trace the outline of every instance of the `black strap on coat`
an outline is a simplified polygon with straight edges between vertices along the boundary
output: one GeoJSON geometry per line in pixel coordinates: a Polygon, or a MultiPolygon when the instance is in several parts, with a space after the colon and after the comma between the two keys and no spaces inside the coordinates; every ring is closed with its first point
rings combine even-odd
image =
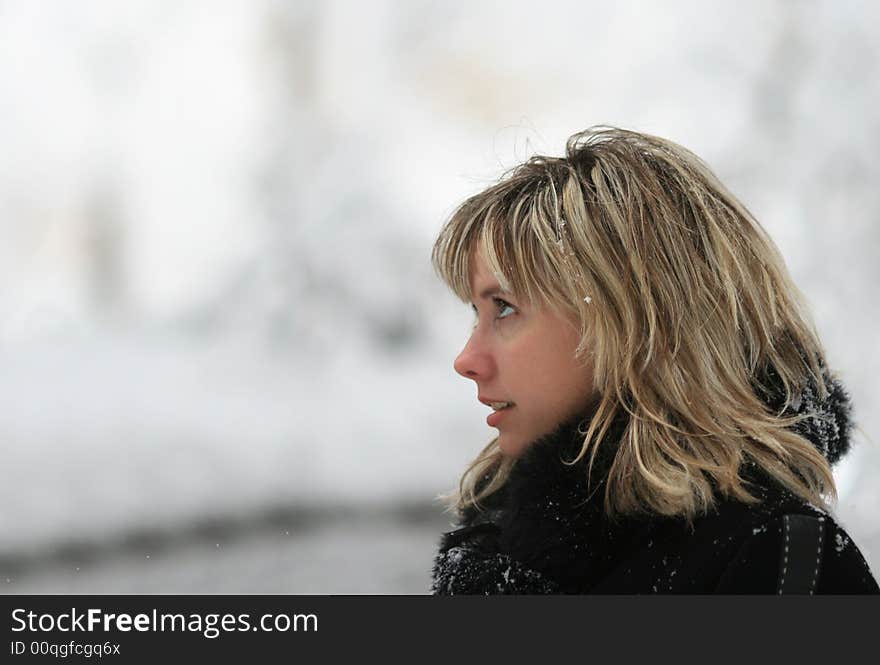
{"type": "Polygon", "coordinates": [[[778,594],[793,594],[812,595],[815,591],[820,572],[825,532],[825,524],[824,517],[818,517],[794,514],[783,515],[783,535],[780,557],[780,568],[778,594]]]}

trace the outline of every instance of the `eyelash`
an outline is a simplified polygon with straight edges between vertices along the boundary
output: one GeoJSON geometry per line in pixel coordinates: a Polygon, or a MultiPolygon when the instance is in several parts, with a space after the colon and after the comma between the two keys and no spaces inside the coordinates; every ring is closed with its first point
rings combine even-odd
{"type": "MultiPolygon", "coordinates": [[[[516,308],[505,300],[497,297],[493,297],[492,300],[498,311],[498,315],[495,316],[496,320],[505,319],[516,313],[516,308]],[[499,314],[508,308],[511,310],[510,313],[505,314],[502,316],[499,314]]],[[[471,305],[475,315],[478,316],[478,311],[475,305],[471,305]]]]}
{"type": "Polygon", "coordinates": [[[515,308],[503,299],[497,297],[492,299],[494,303],[499,310],[499,314],[507,308],[511,310],[510,314],[506,314],[503,316],[498,316],[495,318],[506,318],[515,312],[515,308]]]}

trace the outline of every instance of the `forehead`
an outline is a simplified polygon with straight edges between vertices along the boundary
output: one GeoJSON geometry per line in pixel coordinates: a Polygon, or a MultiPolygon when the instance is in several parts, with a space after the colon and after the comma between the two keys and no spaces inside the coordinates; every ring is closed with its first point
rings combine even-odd
{"type": "Polygon", "coordinates": [[[482,248],[478,247],[471,254],[469,262],[469,273],[471,293],[472,297],[476,296],[490,289],[499,291],[503,291],[502,285],[502,281],[499,276],[492,272],[490,267],[483,254],[482,248]]]}

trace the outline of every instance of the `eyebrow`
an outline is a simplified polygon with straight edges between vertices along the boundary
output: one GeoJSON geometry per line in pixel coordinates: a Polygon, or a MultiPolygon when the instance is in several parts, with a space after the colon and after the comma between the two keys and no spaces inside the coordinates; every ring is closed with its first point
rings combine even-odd
{"type": "Polygon", "coordinates": [[[499,295],[512,296],[512,293],[503,289],[499,286],[492,286],[494,287],[489,287],[480,292],[479,297],[481,299],[486,299],[490,297],[495,295],[499,295]]]}

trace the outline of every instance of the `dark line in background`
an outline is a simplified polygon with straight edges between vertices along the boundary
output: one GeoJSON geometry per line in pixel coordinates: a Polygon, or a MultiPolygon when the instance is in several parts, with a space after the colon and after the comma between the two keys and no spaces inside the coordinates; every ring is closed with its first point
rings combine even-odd
{"type": "Polygon", "coordinates": [[[193,520],[165,526],[140,527],[115,533],[105,538],[68,538],[52,543],[0,554],[0,576],[19,579],[62,565],[84,568],[94,566],[109,559],[140,554],[146,551],[157,557],[187,546],[218,543],[229,544],[259,537],[278,536],[282,532],[294,537],[306,535],[314,530],[342,523],[391,523],[405,526],[437,524],[441,531],[450,519],[436,502],[410,502],[381,506],[329,505],[279,505],[267,507],[248,514],[203,516],[193,520]]]}

